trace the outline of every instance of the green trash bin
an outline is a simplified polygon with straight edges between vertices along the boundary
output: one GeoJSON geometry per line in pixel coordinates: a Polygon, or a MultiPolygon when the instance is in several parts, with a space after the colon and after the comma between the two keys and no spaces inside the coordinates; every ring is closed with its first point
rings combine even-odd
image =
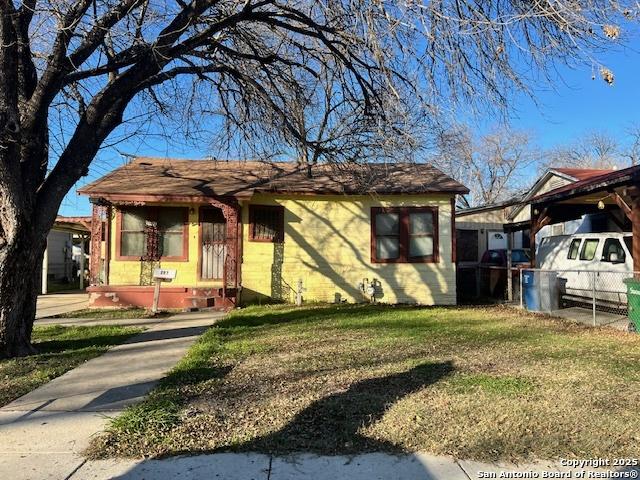
{"type": "Polygon", "coordinates": [[[640,279],[632,278],[623,280],[627,287],[628,317],[630,321],[629,329],[640,333],[640,279]]]}

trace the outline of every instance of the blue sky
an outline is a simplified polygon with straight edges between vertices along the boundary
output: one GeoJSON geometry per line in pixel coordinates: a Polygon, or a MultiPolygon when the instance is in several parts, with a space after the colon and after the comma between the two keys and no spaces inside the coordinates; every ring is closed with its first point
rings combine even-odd
{"type": "MultiPolygon", "coordinates": [[[[569,142],[584,133],[594,131],[604,131],[624,141],[625,131],[632,123],[640,124],[640,53],[628,48],[624,50],[610,53],[600,59],[615,74],[615,84],[609,87],[600,77],[595,67],[596,80],[592,80],[592,69],[586,65],[575,69],[564,68],[560,70],[561,79],[552,88],[536,89],[535,96],[539,105],[524,95],[518,95],[514,100],[514,110],[511,127],[530,131],[539,147],[546,148],[569,142]]],[[[202,158],[210,154],[208,145],[203,144],[201,148],[181,147],[178,141],[169,146],[164,140],[131,139],[113,148],[101,150],[90,170],[90,175],[82,179],[66,197],[60,209],[60,214],[70,216],[90,214],[91,208],[87,199],[77,195],[76,188],[96,179],[124,163],[125,159],[117,151],[140,155],[202,158]]],[[[479,122],[488,126],[494,121],[479,122]]]]}
{"type": "Polygon", "coordinates": [[[536,98],[540,105],[536,106],[531,99],[521,96],[517,99],[516,106],[517,111],[511,123],[513,127],[532,131],[538,143],[545,148],[562,143],[566,143],[586,132],[595,131],[605,131],[622,140],[631,123],[640,123],[639,103],[640,67],[640,53],[628,48],[622,51],[614,52],[599,60],[615,73],[615,82],[611,87],[601,79],[597,66],[594,68],[596,79],[592,80],[592,68],[585,66],[575,69],[566,68],[561,71],[562,81],[558,82],[555,89],[541,89],[536,92],[536,98]]]}

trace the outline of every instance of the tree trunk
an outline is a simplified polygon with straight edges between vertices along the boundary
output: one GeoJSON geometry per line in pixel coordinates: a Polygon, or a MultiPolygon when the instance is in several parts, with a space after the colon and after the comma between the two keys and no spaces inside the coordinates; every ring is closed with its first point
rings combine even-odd
{"type": "Polygon", "coordinates": [[[36,349],[31,345],[31,335],[35,318],[37,296],[39,291],[42,261],[45,243],[42,235],[37,235],[33,230],[27,229],[16,236],[11,243],[3,245],[0,249],[0,357],[10,357],[23,356],[35,353],[36,349]]]}

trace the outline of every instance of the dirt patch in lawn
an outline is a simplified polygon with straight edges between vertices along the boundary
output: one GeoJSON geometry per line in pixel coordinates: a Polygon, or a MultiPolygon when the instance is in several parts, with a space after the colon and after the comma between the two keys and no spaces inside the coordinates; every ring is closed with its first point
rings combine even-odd
{"type": "Polygon", "coordinates": [[[640,425],[636,407],[640,401],[640,337],[628,334],[588,329],[500,307],[485,309],[339,306],[297,309],[281,307],[252,307],[234,313],[206,333],[164,383],[142,404],[132,408],[111,424],[110,431],[95,441],[89,452],[93,456],[159,456],[171,454],[218,451],[258,451],[278,454],[303,451],[333,455],[375,451],[421,451],[484,460],[518,460],[565,457],[637,457],[640,425]]]}

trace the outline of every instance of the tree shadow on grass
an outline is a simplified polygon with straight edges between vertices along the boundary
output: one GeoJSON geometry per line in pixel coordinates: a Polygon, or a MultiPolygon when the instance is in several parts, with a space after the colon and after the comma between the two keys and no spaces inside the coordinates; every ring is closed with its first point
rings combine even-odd
{"type": "Polygon", "coordinates": [[[34,344],[39,354],[43,355],[60,354],[67,351],[74,351],[94,347],[107,347],[120,344],[139,332],[129,332],[119,334],[91,336],[86,338],[66,339],[57,339],[37,341],[34,344]]]}
{"type": "Polygon", "coordinates": [[[362,436],[361,430],[379,421],[393,404],[404,397],[436,383],[454,372],[453,364],[448,361],[440,363],[427,363],[419,365],[407,371],[386,376],[364,380],[353,384],[347,390],[330,395],[315,402],[295,416],[286,426],[276,432],[250,441],[239,446],[239,450],[281,454],[303,452],[332,455],[371,452],[403,452],[401,447],[389,441],[362,436]]]}
{"type": "Polygon", "coordinates": [[[215,379],[222,379],[233,369],[233,365],[226,365],[224,366],[206,366],[184,369],[177,369],[172,371],[161,381],[161,385],[165,387],[172,386],[177,386],[181,387],[199,384],[200,383],[215,379]]]}
{"type": "Polygon", "coordinates": [[[321,305],[280,310],[275,309],[271,312],[252,315],[245,313],[241,316],[230,316],[216,323],[216,326],[223,328],[248,327],[258,327],[266,325],[319,322],[332,319],[342,319],[356,317],[365,317],[369,315],[382,314],[387,311],[394,311],[394,312],[415,310],[423,307],[407,305],[398,306],[376,305],[366,305],[356,304],[354,305],[321,305]]]}

